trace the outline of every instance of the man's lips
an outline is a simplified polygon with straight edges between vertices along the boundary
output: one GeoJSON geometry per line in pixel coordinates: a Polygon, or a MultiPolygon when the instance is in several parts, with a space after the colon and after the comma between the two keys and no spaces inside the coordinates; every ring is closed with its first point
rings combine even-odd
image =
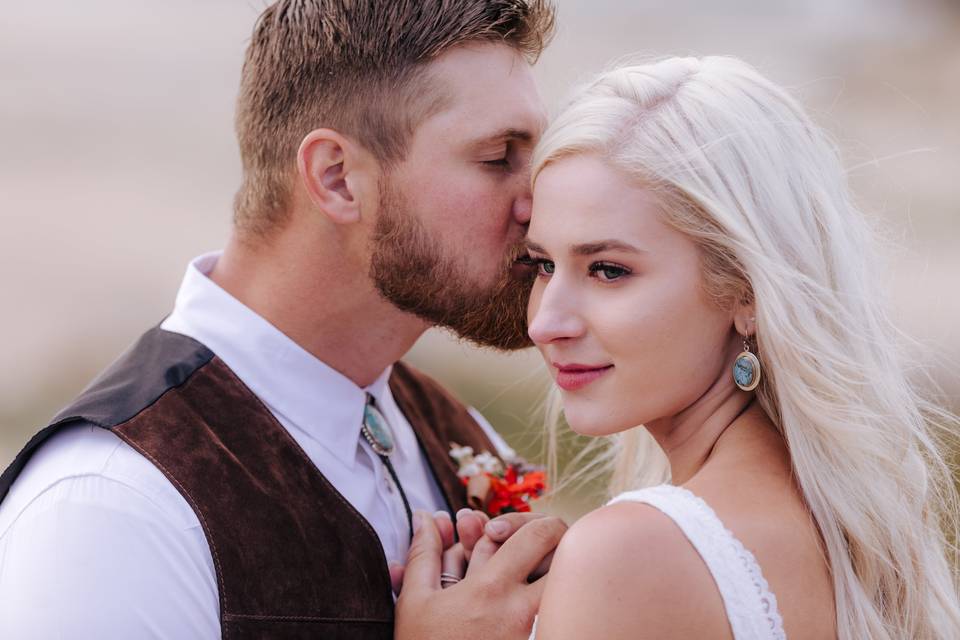
{"type": "Polygon", "coordinates": [[[536,266],[529,255],[523,254],[519,256],[512,262],[510,271],[512,276],[516,279],[524,279],[535,274],[536,270],[536,266]]]}
{"type": "Polygon", "coordinates": [[[535,274],[537,268],[532,263],[524,262],[519,260],[514,262],[513,262],[510,268],[510,273],[513,278],[518,279],[524,279],[535,274]]]}
{"type": "Polygon", "coordinates": [[[609,371],[613,369],[613,365],[599,365],[565,364],[552,363],[557,370],[556,381],[558,386],[567,391],[572,391],[583,387],[591,383],[599,378],[609,371]]]}

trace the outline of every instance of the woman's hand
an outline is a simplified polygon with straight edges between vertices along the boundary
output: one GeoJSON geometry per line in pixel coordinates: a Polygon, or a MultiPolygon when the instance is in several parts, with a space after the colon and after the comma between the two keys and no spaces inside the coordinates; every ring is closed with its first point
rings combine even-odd
{"type": "MultiPolygon", "coordinates": [[[[433,640],[455,639],[462,640],[498,638],[527,640],[543,591],[544,579],[529,581],[529,577],[556,548],[567,527],[560,519],[541,515],[515,514],[507,521],[509,536],[500,544],[485,534],[476,540],[476,531],[466,531],[474,541],[470,565],[464,578],[445,589],[441,587],[441,572],[454,567],[451,549],[462,549],[465,563],[466,550],[462,543],[445,548],[443,537],[435,519],[418,512],[415,523],[416,531],[411,547],[396,611],[395,638],[402,640],[429,638],[433,640]]],[[[495,535],[503,535],[494,527],[495,535]]],[[[476,524],[464,524],[468,529],[476,524]]]]}
{"type": "MultiPolygon", "coordinates": [[[[463,509],[456,514],[456,529],[458,538],[464,549],[466,559],[469,564],[468,572],[474,570],[486,563],[500,547],[505,542],[525,525],[535,520],[548,517],[544,514],[530,512],[505,514],[492,519],[482,511],[463,509]]],[[[530,579],[536,579],[546,574],[554,555],[551,551],[531,574],[530,579]]]]}

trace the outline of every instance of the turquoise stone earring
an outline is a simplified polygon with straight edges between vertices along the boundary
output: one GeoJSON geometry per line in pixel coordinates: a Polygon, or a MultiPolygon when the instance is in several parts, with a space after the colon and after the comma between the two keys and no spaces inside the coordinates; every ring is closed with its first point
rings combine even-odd
{"type": "Polygon", "coordinates": [[[745,391],[752,391],[758,386],[761,376],[761,369],[759,360],[754,353],[750,352],[750,347],[745,337],[744,342],[744,351],[739,354],[735,360],[733,366],[733,377],[736,385],[741,389],[745,391]]]}

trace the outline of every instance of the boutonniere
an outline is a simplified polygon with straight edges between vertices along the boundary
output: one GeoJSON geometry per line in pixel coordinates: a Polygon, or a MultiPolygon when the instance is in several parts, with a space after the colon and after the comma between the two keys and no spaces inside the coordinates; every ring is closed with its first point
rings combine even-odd
{"type": "Polygon", "coordinates": [[[505,451],[503,460],[486,451],[475,455],[472,447],[450,443],[450,455],[458,463],[459,469],[457,474],[467,489],[467,502],[471,508],[483,511],[492,517],[511,512],[527,512],[531,510],[530,502],[543,494],[546,489],[546,475],[543,469],[530,465],[511,450],[505,451]]]}

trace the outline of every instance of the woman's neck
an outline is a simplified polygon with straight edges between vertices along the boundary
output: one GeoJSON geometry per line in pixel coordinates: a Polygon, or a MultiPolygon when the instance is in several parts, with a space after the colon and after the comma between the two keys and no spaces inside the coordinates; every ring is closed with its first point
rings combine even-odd
{"type": "Polygon", "coordinates": [[[691,405],[674,416],[659,419],[645,425],[667,456],[670,463],[673,484],[680,485],[692,478],[704,465],[722,436],[750,405],[754,399],[754,393],[740,391],[727,376],[722,376],[710,389],[691,405]]]}

